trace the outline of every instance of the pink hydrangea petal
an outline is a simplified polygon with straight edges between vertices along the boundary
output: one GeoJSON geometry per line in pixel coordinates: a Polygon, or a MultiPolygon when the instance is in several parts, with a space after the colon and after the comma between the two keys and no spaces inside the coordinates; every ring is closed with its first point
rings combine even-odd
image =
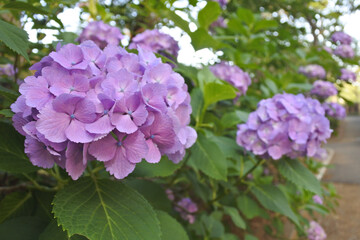
{"type": "Polygon", "coordinates": [[[66,137],[71,141],[77,143],[87,143],[91,142],[94,138],[94,134],[92,134],[86,131],[85,126],[85,124],[75,119],[73,121],[72,119],[69,125],[65,131],[66,137]]]}
{"type": "Polygon", "coordinates": [[[91,143],[88,150],[90,154],[100,161],[108,161],[114,158],[116,152],[117,146],[116,144],[117,142],[111,134],[108,134],[107,136],[97,141],[91,143]]]}
{"type": "Polygon", "coordinates": [[[101,117],[94,122],[89,124],[86,124],[85,128],[88,132],[96,134],[106,134],[112,131],[115,127],[115,126],[111,124],[110,118],[109,115],[105,115],[101,117]]]}
{"type": "Polygon", "coordinates": [[[148,151],[148,147],[145,140],[144,136],[140,131],[136,131],[135,133],[128,135],[126,139],[124,141],[124,146],[126,150],[126,156],[128,160],[132,163],[137,163],[141,162],[142,158],[143,158],[147,155],[148,151]]]}
{"type": "Polygon", "coordinates": [[[125,149],[122,147],[117,150],[115,155],[113,159],[104,163],[106,170],[117,179],[122,179],[129,175],[135,168],[136,164],[134,164],[128,161],[126,156],[125,149]]]}
{"type": "Polygon", "coordinates": [[[82,174],[84,171],[86,167],[87,163],[86,160],[84,163],[83,158],[83,144],[73,143],[74,142],[69,142],[67,147],[66,154],[66,161],[65,166],[66,170],[69,174],[73,180],[77,180],[82,174]]]}
{"type": "Polygon", "coordinates": [[[146,161],[150,163],[155,163],[159,162],[161,158],[161,154],[158,147],[154,143],[151,139],[145,140],[148,147],[148,152],[145,158],[146,161]]]}

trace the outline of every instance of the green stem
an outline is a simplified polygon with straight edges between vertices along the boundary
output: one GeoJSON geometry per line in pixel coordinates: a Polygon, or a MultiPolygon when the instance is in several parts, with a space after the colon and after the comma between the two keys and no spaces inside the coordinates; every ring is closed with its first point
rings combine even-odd
{"type": "Polygon", "coordinates": [[[34,189],[47,192],[54,192],[59,190],[58,186],[50,188],[50,187],[40,185],[36,180],[32,179],[30,176],[25,173],[22,174],[33,184],[33,186],[29,185],[28,187],[27,185],[27,188],[32,189],[34,189]]]}

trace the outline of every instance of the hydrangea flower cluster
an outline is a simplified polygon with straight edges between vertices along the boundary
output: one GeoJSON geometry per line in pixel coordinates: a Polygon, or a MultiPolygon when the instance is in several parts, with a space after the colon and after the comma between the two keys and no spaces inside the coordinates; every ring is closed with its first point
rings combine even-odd
{"type": "Polygon", "coordinates": [[[308,238],[310,240],[324,240],[328,237],[327,236],[324,230],[321,226],[321,225],[314,221],[312,221],[310,222],[310,226],[307,230],[308,238]]]}
{"type": "Polygon", "coordinates": [[[325,150],[321,148],[321,143],[331,136],[330,122],[325,116],[324,110],[318,100],[310,98],[306,98],[301,94],[296,95],[284,93],[276,95],[272,98],[261,100],[256,111],[251,113],[246,123],[238,126],[237,139],[237,143],[249,151],[266,158],[270,157],[275,160],[280,159],[283,155],[293,158],[303,156],[316,157],[322,155],[325,150]]]}
{"type": "Polygon", "coordinates": [[[350,45],[341,45],[339,46],[335,49],[333,53],[338,56],[344,58],[353,58],[355,55],[355,53],[353,49],[350,45]]]}
{"type": "Polygon", "coordinates": [[[108,25],[101,21],[92,21],[94,22],[90,22],[77,39],[77,41],[81,43],[87,40],[91,40],[92,41],[96,44],[102,49],[106,47],[109,44],[115,45],[119,45],[121,39],[125,38],[124,37],[121,33],[119,28],[108,25]]]}
{"type": "Polygon", "coordinates": [[[336,119],[344,119],[346,116],[346,109],[341,105],[337,103],[331,102],[325,102],[324,104],[323,102],[323,107],[325,110],[325,115],[336,119]]]}
{"type": "Polygon", "coordinates": [[[130,49],[136,49],[137,47],[138,46],[146,50],[151,51],[155,53],[163,54],[163,55],[171,58],[172,56],[177,57],[179,49],[179,47],[177,41],[169,35],[164,33],[162,33],[158,30],[156,29],[152,29],[154,30],[145,30],[145,31],[141,33],[136,35],[132,40],[131,44],[129,46],[130,49]]]}
{"type": "Polygon", "coordinates": [[[300,67],[298,72],[304,75],[309,78],[316,78],[323,79],[326,77],[326,73],[325,69],[321,66],[316,64],[311,64],[309,65],[300,67]]]}
{"type": "Polygon", "coordinates": [[[195,213],[198,211],[198,208],[196,204],[189,198],[182,198],[181,200],[177,202],[177,207],[175,207],[175,210],[180,213],[180,216],[185,220],[192,224],[194,223],[196,218],[194,214],[195,213]]]}
{"type": "Polygon", "coordinates": [[[346,44],[344,45],[348,45],[352,43],[352,37],[349,35],[343,32],[339,31],[334,33],[333,33],[331,37],[331,40],[335,43],[340,43],[341,45],[346,44]]]}
{"type": "Polygon", "coordinates": [[[181,161],[187,148],[195,142],[197,137],[195,130],[188,126],[191,112],[190,97],[184,79],[167,64],[163,64],[154,54],[140,48],[138,56],[114,45],[109,45],[102,51],[93,41],[86,41],[79,45],[69,44],[57,48],[57,52],[53,52],[31,68],[37,71],[34,76],[28,76],[20,87],[21,95],[11,107],[15,114],[13,120],[15,128],[26,137],[25,144],[25,151],[34,165],[50,169],[55,163],[64,168],[73,179],[77,179],[84,171],[88,161],[96,159],[104,163],[106,170],[116,178],[121,179],[127,176],[143,158],[150,163],[158,163],[162,155],[166,155],[175,163],[181,161]]]}
{"type": "Polygon", "coordinates": [[[337,95],[338,92],[336,88],[333,83],[326,81],[320,80],[318,80],[313,83],[313,86],[310,92],[310,93],[318,96],[322,98],[326,98],[335,95],[337,95]]]}
{"type": "Polygon", "coordinates": [[[323,202],[322,198],[318,195],[314,195],[312,198],[314,202],[314,203],[322,205],[323,203],[323,202]]]}
{"type": "Polygon", "coordinates": [[[14,66],[11,64],[6,64],[1,67],[0,65],[0,76],[3,75],[5,75],[11,77],[15,75],[14,66]]]}
{"type": "Polygon", "coordinates": [[[237,66],[235,65],[231,65],[227,62],[222,61],[221,63],[214,65],[209,67],[211,72],[218,78],[228,82],[229,83],[239,90],[240,93],[237,93],[238,96],[245,94],[248,88],[248,87],[251,83],[251,79],[248,74],[241,69],[237,66]]]}
{"type": "Polygon", "coordinates": [[[342,67],[341,72],[340,79],[346,81],[355,81],[356,79],[356,74],[353,72],[347,69],[343,68],[342,67]]]}

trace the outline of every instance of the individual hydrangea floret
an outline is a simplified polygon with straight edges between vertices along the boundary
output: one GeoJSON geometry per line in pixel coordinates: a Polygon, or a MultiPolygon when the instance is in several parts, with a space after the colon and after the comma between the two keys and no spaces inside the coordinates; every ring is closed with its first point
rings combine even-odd
{"type": "Polygon", "coordinates": [[[339,31],[332,34],[331,39],[334,43],[338,43],[347,45],[351,44],[352,40],[352,37],[349,35],[343,32],[339,31]]]}
{"type": "Polygon", "coordinates": [[[346,116],[346,109],[341,105],[337,103],[333,102],[325,102],[324,104],[323,102],[323,107],[325,110],[325,115],[339,120],[344,119],[346,116]]]}
{"type": "Polygon", "coordinates": [[[185,220],[192,224],[195,222],[196,218],[194,214],[195,213],[199,210],[198,209],[197,204],[193,202],[190,198],[182,198],[181,200],[177,202],[177,207],[175,207],[175,210],[180,213],[180,216],[185,220]]]}
{"type": "Polygon", "coordinates": [[[355,81],[356,79],[356,73],[353,72],[347,69],[343,68],[342,67],[341,72],[340,79],[346,81],[355,81]]]}
{"type": "Polygon", "coordinates": [[[320,80],[318,80],[313,83],[313,86],[310,92],[310,93],[318,96],[322,98],[326,98],[335,95],[337,95],[338,92],[336,88],[333,83],[326,81],[320,80]]]}
{"type": "Polygon", "coordinates": [[[13,77],[15,75],[14,66],[11,64],[7,64],[0,66],[0,76],[3,75],[10,76],[8,77],[13,77]]]}
{"type": "Polygon", "coordinates": [[[314,202],[314,203],[322,205],[323,203],[323,202],[322,198],[318,195],[314,195],[312,198],[314,202]]]}
{"type": "Polygon", "coordinates": [[[314,78],[323,79],[326,77],[326,73],[325,69],[321,66],[316,64],[311,64],[309,65],[300,67],[298,72],[308,77],[309,78],[314,78]]]}
{"type": "Polygon", "coordinates": [[[85,27],[77,40],[81,43],[87,40],[91,40],[92,41],[96,44],[102,49],[106,47],[109,44],[115,45],[119,45],[120,42],[124,37],[121,33],[119,28],[108,25],[101,21],[95,21],[91,22],[85,27]]]}
{"type": "Polygon", "coordinates": [[[251,83],[251,79],[248,74],[241,69],[237,66],[236,65],[232,65],[228,62],[226,62],[222,61],[221,63],[211,66],[210,65],[210,70],[216,77],[229,83],[239,90],[238,96],[243,95],[245,94],[248,88],[248,87],[251,83]]]}
{"type": "Polygon", "coordinates": [[[311,240],[324,240],[328,237],[327,236],[324,230],[321,226],[321,225],[314,221],[311,221],[310,224],[309,228],[307,229],[308,239],[311,240]]]}
{"type": "Polygon", "coordinates": [[[152,53],[138,47],[139,54],[128,53],[125,49],[110,44],[102,51],[93,41],[85,41],[79,45],[69,44],[59,47],[36,66],[34,64],[35,75],[27,77],[19,89],[21,95],[11,107],[15,114],[13,118],[14,127],[25,136],[25,151],[33,165],[50,169],[55,163],[66,170],[73,179],[77,179],[84,171],[88,161],[97,160],[103,162],[107,171],[116,178],[122,179],[132,172],[137,164],[144,159],[150,163],[158,163],[162,155],[166,155],[176,164],[185,156],[185,149],[190,147],[197,138],[196,131],[189,126],[191,110],[190,97],[184,79],[167,64],[164,64],[152,53]]]}
{"type": "Polygon", "coordinates": [[[341,45],[339,46],[335,49],[333,53],[338,56],[344,58],[353,58],[355,55],[355,53],[353,49],[350,45],[341,45]]]}
{"type": "Polygon", "coordinates": [[[162,33],[157,29],[152,29],[154,30],[145,30],[145,31],[141,33],[136,35],[132,40],[130,45],[129,46],[130,49],[136,49],[137,47],[138,46],[146,50],[161,54],[170,58],[174,57],[176,58],[178,54],[179,48],[177,41],[172,37],[168,34],[162,33]]]}
{"type": "Polygon", "coordinates": [[[318,100],[310,98],[305,98],[303,94],[296,95],[284,93],[285,94],[278,94],[271,98],[260,101],[255,112],[250,113],[248,120],[245,124],[238,125],[237,139],[237,143],[248,151],[265,158],[271,157],[276,160],[284,156],[292,158],[303,156],[315,157],[324,152],[320,145],[329,138],[332,132],[329,121],[325,116],[324,110],[318,100]]]}

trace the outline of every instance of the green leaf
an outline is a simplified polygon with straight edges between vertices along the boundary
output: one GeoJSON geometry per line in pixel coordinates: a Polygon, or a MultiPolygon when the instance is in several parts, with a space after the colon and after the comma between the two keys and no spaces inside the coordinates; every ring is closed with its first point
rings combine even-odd
{"type": "Polygon", "coordinates": [[[326,215],[330,213],[328,209],[322,205],[316,204],[306,204],[305,206],[304,204],[304,209],[310,210],[314,210],[322,214],[322,215],[326,215]]]}
{"type": "Polygon", "coordinates": [[[214,82],[209,82],[211,83],[206,84],[204,88],[204,107],[206,108],[210,105],[219,101],[223,100],[232,99],[236,97],[236,91],[234,87],[229,84],[225,82],[218,83],[214,82]]]}
{"type": "Polygon", "coordinates": [[[26,156],[24,152],[24,138],[20,134],[15,131],[13,127],[5,123],[0,122],[0,130],[1,134],[0,143],[0,169],[6,171],[14,173],[27,173],[36,171],[38,168],[32,165],[26,156]]]}
{"type": "Polygon", "coordinates": [[[27,52],[26,52],[29,47],[28,37],[27,33],[23,30],[13,25],[8,23],[1,20],[0,21],[0,41],[1,41],[8,47],[14,51],[20,54],[28,61],[30,61],[27,52]]]}
{"type": "Polygon", "coordinates": [[[0,86],[0,92],[1,96],[2,96],[12,102],[16,101],[17,97],[18,99],[19,93],[16,92],[7,88],[0,86]]]}
{"type": "Polygon", "coordinates": [[[137,192],[118,181],[113,181],[106,179],[84,178],[70,185],[68,185],[57,193],[53,202],[53,212],[59,223],[68,231],[69,235],[78,234],[86,236],[91,240],[114,240],[127,239],[131,240],[135,239],[152,240],[160,239],[160,227],[154,211],[150,204],[137,192]]]}
{"type": "Polygon", "coordinates": [[[259,31],[270,29],[278,27],[278,25],[277,21],[273,20],[270,20],[262,19],[256,22],[255,23],[253,28],[253,32],[255,33],[259,31]]]}
{"type": "Polygon", "coordinates": [[[237,11],[237,16],[240,20],[244,21],[247,25],[251,25],[254,21],[255,19],[253,13],[248,9],[242,8],[238,8],[237,11]]]}
{"type": "Polygon", "coordinates": [[[232,112],[225,113],[221,119],[221,122],[224,128],[229,128],[237,125],[238,124],[246,122],[248,118],[249,114],[249,113],[240,110],[236,110],[232,112]]]}
{"type": "Polygon", "coordinates": [[[304,91],[310,91],[313,86],[312,84],[306,83],[291,83],[286,86],[286,90],[295,89],[303,90],[304,91]]]}
{"type": "Polygon", "coordinates": [[[0,115],[2,115],[8,118],[13,118],[11,117],[15,114],[9,109],[3,109],[1,110],[0,111],[0,115]]]}
{"type": "Polygon", "coordinates": [[[240,215],[237,209],[233,207],[225,206],[224,207],[224,212],[230,216],[234,224],[238,227],[244,229],[246,228],[246,224],[242,217],[240,215]]]}
{"type": "Polygon", "coordinates": [[[258,240],[258,238],[252,235],[248,234],[247,235],[246,233],[245,238],[244,240],[258,240]]]}
{"type": "Polygon", "coordinates": [[[27,192],[14,192],[5,196],[5,198],[1,200],[0,205],[0,223],[4,222],[5,220],[22,207],[25,202],[31,197],[31,192],[25,193],[27,192]]]}
{"type": "Polygon", "coordinates": [[[186,232],[183,228],[181,224],[176,221],[175,219],[165,212],[161,211],[156,211],[157,216],[160,222],[160,226],[162,234],[161,236],[161,240],[185,240],[189,239],[186,232]]]}
{"type": "Polygon", "coordinates": [[[222,11],[220,6],[217,2],[213,1],[208,1],[206,5],[203,9],[199,11],[198,18],[198,19],[200,26],[205,28],[206,29],[208,28],[211,23],[218,19],[222,11]]]}
{"type": "Polygon", "coordinates": [[[220,220],[215,219],[213,216],[209,216],[203,215],[201,221],[202,219],[202,223],[206,226],[205,227],[211,238],[221,238],[224,234],[225,230],[223,225],[220,220]]]}
{"type": "Polygon", "coordinates": [[[251,191],[256,197],[263,206],[268,209],[272,211],[280,213],[288,217],[295,223],[298,225],[299,223],[297,216],[295,215],[290,206],[288,201],[285,196],[277,187],[270,185],[254,185],[251,189],[251,191]]]}
{"type": "Polygon", "coordinates": [[[203,94],[200,88],[194,88],[191,93],[191,101],[192,111],[191,115],[195,118],[196,122],[198,122],[200,118],[202,108],[203,108],[204,101],[203,100],[203,94]]]}
{"type": "Polygon", "coordinates": [[[8,3],[1,7],[2,9],[19,10],[24,10],[30,12],[34,14],[44,14],[46,15],[50,13],[44,9],[40,8],[41,7],[36,7],[31,4],[25,2],[15,1],[16,2],[12,2],[8,3]]]}
{"type": "Polygon", "coordinates": [[[273,80],[267,78],[266,80],[265,78],[265,83],[267,86],[272,92],[273,93],[275,94],[278,93],[278,88],[276,84],[273,80]]]}
{"type": "Polygon", "coordinates": [[[66,231],[63,231],[60,225],[59,227],[55,219],[51,221],[40,235],[38,239],[41,240],[50,240],[48,239],[55,240],[68,240],[67,234],[66,231]]]}
{"type": "Polygon", "coordinates": [[[189,34],[192,40],[192,44],[195,50],[196,51],[205,48],[211,48],[216,49],[220,47],[221,43],[213,38],[208,32],[206,29],[202,28],[198,28],[196,31],[189,34]]]}
{"type": "Polygon", "coordinates": [[[166,177],[171,175],[178,169],[182,166],[182,162],[181,162],[177,164],[174,163],[165,156],[163,156],[160,161],[160,162],[155,164],[149,163],[144,160],[140,163],[137,164],[135,170],[132,174],[132,176],[141,177],[166,177]]]}
{"type": "Polygon", "coordinates": [[[191,156],[189,160],[194,165],[203,172],[210,177],[219,180],[227,180],[227,166],[226,159],[224,155],[220,149],[217,144],[205,137],[203,134],[199,133],[198,138],[196,142],[191,149],[191,156]]]}
{"type": "Polygon", "coordinates": [[[259,206],[254,200],[249,197],[245,195],[241,195],[236,199],[237,205],[237,206],[242,213],[244,214],[247,219],[251,219],[257,216],[260,216],[262,211],[262,210],[259,206]]]}
{"type": "Polygon", "coordinates": [[[171,203],[166,194],[163,188],[158,184],[154,182],[144,180],[136,179],[131,179],[133,180],[128,180],[124,183],[139,192],[155,209],[162,210],[168,212],[170,212],[172,209],[171,203]]]}
{"type": "Polygon", "coordinates": [[[1,239],[18,240],[33,240],[38,239],[40,234],[46,226],[46,222],[45,222],[40,219],[36,217],[26,216],[28,217],[21,217],[15,218],[8,220],[1,224],[0,225],[0,233],[1,239]]]}
{"type": "Polygon", "coordinates": [[[322,191],[320,183],[312,173],[303,165],[296,159],[281,159],[279,162],[279,168],[278,168],[280,172],[285,178],[293,183],[297,186],[308,190],[318,195],[322,195],[322,191]]]}

